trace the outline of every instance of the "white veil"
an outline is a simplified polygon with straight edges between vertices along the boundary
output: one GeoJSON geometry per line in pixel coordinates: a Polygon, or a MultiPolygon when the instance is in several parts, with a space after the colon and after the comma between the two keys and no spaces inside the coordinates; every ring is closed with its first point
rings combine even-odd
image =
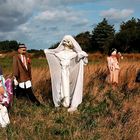
{"type": "Polygon", "coordinates": [[[60,61],[55,55],[55,53],[57,53],[63,50],[64,49],[64,45],[63,44],[64,40],[68,40],[72,43],[73,47],[73,52],[74,50],[77,54],[77,56],[73,59],[71,60],[70,69],[70,89],[71,103],[71,107],[76,107],[82,102],[83,88],[83,65],[88,63],[87,56],[88,56],[86,52],[82,51],[81,47],[80,46],[76,40],[70,35],[66,35],[62,40],[56,49],[46,49],[44,50],[46,57],[47,58],[50,69],[52,86],[52,94],[54,103],[56,107],[60,105],[61,100],[60,95],[61,75],[61,68],[60,61]]]}

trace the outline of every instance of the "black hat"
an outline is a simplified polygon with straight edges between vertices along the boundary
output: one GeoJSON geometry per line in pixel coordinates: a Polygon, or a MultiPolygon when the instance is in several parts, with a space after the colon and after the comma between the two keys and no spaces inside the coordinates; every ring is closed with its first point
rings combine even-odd
{"type": "Polygon", "coordinates": [[[23,48],[28,48],[24,45],[26,44],[19,44],[18,49],[23,48]]]}

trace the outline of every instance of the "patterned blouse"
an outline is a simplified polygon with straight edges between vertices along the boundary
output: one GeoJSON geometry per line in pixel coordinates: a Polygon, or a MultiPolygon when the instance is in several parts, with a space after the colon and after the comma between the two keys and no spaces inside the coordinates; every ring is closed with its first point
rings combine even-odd
{"type": "Polygon", "coordinates": [[[7,107],[8,107],[9,103],[11,102],[13,97],[12,84],[11,79],[8,78],[6,81],[3,76],[4,75],[0,75],[0,88],[2,86],[3,87],[5,91],[4,94],[0,94],[0,104],[2,104],[7,107]]]}

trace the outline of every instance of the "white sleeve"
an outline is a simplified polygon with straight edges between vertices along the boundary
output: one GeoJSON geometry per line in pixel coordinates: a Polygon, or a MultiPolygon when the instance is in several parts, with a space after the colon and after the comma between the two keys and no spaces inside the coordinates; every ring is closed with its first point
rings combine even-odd
{"type": "Polygon", "coordinates": [[[44,49],[44,53],[46,54],[50,53],[48,54],[55,54],[55,52],[50,50],[51,49],[44,49]]]}
{"type": "Polygon", "coordinates": [[[87,60],[88,54],[86,52],[82,51],[81,51],[79,52],[78,53],[78,61],[81,59],[83,59],[84,64],[87,64],[88,62],[88,58],[87,60]]]}

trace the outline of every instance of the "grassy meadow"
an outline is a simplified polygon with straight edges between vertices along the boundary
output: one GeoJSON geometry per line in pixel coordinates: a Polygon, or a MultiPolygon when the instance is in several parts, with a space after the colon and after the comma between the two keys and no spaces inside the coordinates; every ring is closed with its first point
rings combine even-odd
{"type": "MultiPolygon", "coordinates": [[[[45,108],[33,106],[27,99],[20,100],[14,99],[12,107],[9,109],[10,125],[5,128],[0,128],[0,140],[55,140],[53,139],[62,140],[140,140],[140,84],[136,83],[135,82],[136,73],[140,67],[140,54],[124,54],[124,59],[120,63],[121,70],[120,71],[119,81],[119,85],[115,88],[105,82],[106,77],[108,73],[106,60],[106,56],[101,55],[97,53],[95,54],[89,54],[89,64],[85,66],[84,73],[84,95],[82,104],[78,107],[78,111],[72,113],[68,113],[66,108],[62,107],[55,108],[52,100],[50,75],[48,66],[45,58],[32,58],[32,72],[34,92],[36,96],[42,104],[45,104],[45,108]]],[[[12,77],[12,60],[11,56],[6,56],[0,59],[0,63],[2,66],[5,77],[12,77]]]]}

